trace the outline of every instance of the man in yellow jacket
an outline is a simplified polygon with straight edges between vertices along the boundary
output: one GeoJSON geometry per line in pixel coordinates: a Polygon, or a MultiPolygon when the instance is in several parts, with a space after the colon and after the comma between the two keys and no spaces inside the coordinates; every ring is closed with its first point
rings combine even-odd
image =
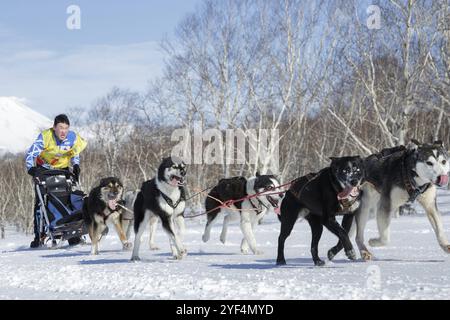
{"type": "MultiPolygon", "coordinates": [[[[70,124],[68,117],[64,113],[55,117],[53,127],[41,132],[26,154],[26,165],[28,174],[34,177],[45,170],[54,169],[69,170],[72,165],[72,170],[77,181],[79,180],[80,170],[80,159],[79,154],[87,147],[87,142],[74,132],[69,130],[70,124]]],[[[34,219],[34,227],[35,239],[31,242],[30,247],[34,248],[39,246],[40,242],[36,214],[38,203],[37,198],[35,202],[34,219]]],[[[72,244],[77,244],[77,238],[73,238],[72,244]]]]}

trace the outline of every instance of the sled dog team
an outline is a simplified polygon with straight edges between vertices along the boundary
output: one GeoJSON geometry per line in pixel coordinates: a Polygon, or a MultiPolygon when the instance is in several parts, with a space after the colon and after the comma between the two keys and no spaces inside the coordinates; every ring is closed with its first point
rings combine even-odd
{"type": "MultiPolygon", "coordinates": [[[[388,245],[390,238],[389,228],[392,215],[403,205],[416,200],[422,205],[436,235],[439,244],[446,253],[450,253],[450,248],[436,203],[436,186],[447,187],[449,170],[448,155],[441,141],[428,144],[412,140],[408,145],[385,149],[368,157],[352,156],[332,158],[330,166],[293,180],[286,192],[279,189],[280,181],[273,175],[257,175],[249,178],[237,177],[222,179],[210,190],[205,202],[207,220],[202,240],[206,243],[210,238],[211,227],[219,216],[224,216],[220,240],[225,244],[229,222],[239,218],[243,237],[240,248],[242,253],[261,254],[254,235],[255,228],[268,211],[276,212],[281,223],[276,264],[282,265],[286,264],[284,253],[285,242],[298,218],[303,218],[309,223],[311,230],[311,253],[314,264],[320,266],[324,264],[319,255],[318,246],[324,227],[339,238],[337,244],[328,251],[327,257],[330,261],[343,249],[349,259],[356,260],[356,253],[350,240],[356,230],[356,243],[362,259],[369,260],[373,257],[366,245],[364,230],[370,214],[375,212],[379,236],[368,241],[371,247],[388,245]],[[343,215],[342,224],[337,223],[336,215],[343,215]]],[[[83,218],[87,225],[92,245],[91,254],[98,254],[99,242],[106,229],[107,222],[112,222],[125,249],[132,249],[131,261],[138,261],[142,235],[148,225],[150,230],[150,249],[155,250],[154,236],[158,220],[169,237],[172,254],[175,259],[181,259],[188,253],[182,241],[185,229],[184,214],[186,203],[185,176],[187,168],[183,161],[175,157],[167,157],[160,164],[156,177],[143,183],[140,190],[124,193],[124,187],[118,178],[112,177],[102,179],[99,185],[91,190],[83,206],[83,218]],[[124,230],[130,222],[122,220],[125,210],[134,212],[134,246],[128,241],[129,233],[124,230]]]]}

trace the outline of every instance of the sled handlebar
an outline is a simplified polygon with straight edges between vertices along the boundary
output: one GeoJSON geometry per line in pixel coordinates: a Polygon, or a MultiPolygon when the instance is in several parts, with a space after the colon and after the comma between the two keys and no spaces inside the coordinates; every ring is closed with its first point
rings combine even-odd
{"type": "Polygon", "coordinates": [[[46,178],[52,176],[62,175],[66,177],[67,180],[72,181],[74,180],[75,176],[71,171],[58,169],[53,169],[49,170],[46,170],[41,172],[34,177],[34,179],[37,184],[42,184],[44,183],[46,178]]]}

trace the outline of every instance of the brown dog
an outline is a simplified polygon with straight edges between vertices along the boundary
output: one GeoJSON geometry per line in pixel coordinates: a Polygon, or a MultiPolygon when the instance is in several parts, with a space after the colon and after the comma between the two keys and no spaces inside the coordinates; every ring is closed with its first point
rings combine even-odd
{"type": "Polygon", "coordinates": [[[107,227],[107,222],[112,221],[123,245],[123,249],[129,249],[132,247],[131,243],[127,241],[127,238],[123,230],[121,221],[122,217],[122,209],[121,205],[122,201],[123,186],[120,180],[115,177],[109,177],[101,180],[99,185],[91,190],[88,197],[84,199],[83,208],[83,218],[88,230],[92,245],[91,252],[92,255],[98,255],[98,245],[103,233],[107,227]]]}

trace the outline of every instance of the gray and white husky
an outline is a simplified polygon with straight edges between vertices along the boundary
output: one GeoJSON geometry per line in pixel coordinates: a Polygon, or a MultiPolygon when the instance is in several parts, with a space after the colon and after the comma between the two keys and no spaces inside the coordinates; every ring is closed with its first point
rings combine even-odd
{"type": "MultiPolygon", "coordinates": [[[[366,181],[362,186],[362,196],[359,209],[355,212],[356,232],[356,243],[364,260],[370,260],[372,255],[364,243],[364,231],[371,212],[376,214],[379,237],[368,240],[371,247],[386,246],[390,240],[390,222],[393,215],[402,205],[417,200],[423,207],[435,233],[439,244],[446,253],[450,253],[450,245],[445,234],[441,218],[436,202],[436,186],[444,187],[448,185],[448,174],[450,169],[448,159],[448,155],[441,141],[436,141],[431,144],[423,144],[414,139],[407,147],[398,147],[384,150],[380,153],[365,158],[366,181]]],[[[332,257],[342,248],[340,243],[331,249],[328,255],[332,257]]]]}

